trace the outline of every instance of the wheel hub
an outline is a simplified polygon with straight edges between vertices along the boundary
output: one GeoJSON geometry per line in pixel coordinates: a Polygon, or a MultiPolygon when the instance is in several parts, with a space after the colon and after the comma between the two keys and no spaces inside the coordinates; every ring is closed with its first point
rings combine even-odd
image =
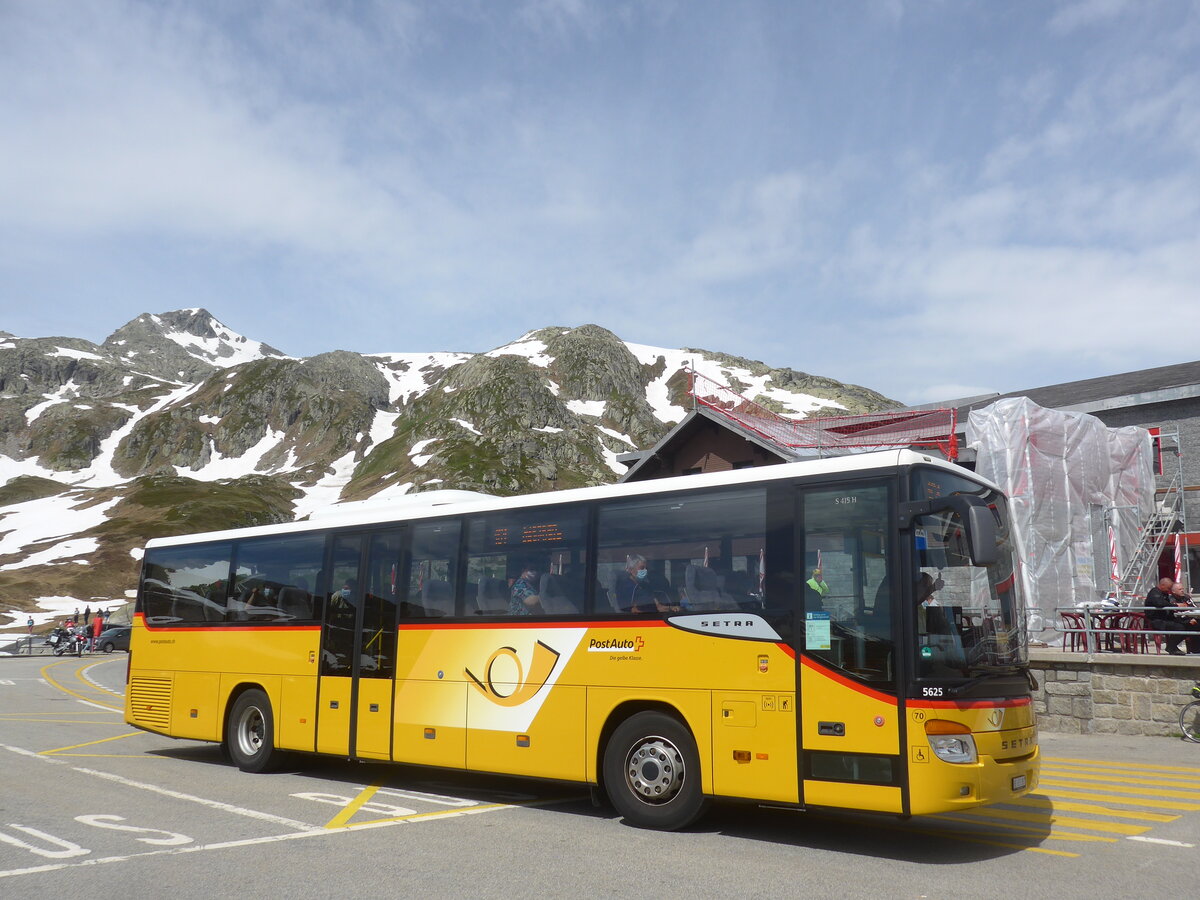
{"type": "Polygon", "coordinates": [[[668,802],[678,794],[683,784],[685,771],[682,755],[672,742],[662,737],[652,737],[639,742],[630,752],[625,770],[627,783],[633,794],[648,803],[659,804],[668,802]]]}

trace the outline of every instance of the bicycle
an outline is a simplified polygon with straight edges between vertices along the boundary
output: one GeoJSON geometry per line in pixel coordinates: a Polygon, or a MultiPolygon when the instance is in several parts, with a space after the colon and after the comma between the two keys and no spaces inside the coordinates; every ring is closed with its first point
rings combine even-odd
{"type": "Polygon", "coordinates": [[[1200,743],[1200,682],[1191,688],[1192,697],[1198,698],[1184,706],[1180,713],[1179,720],[1179,725],[1185,739],[1195,742],[1200,743]]]}

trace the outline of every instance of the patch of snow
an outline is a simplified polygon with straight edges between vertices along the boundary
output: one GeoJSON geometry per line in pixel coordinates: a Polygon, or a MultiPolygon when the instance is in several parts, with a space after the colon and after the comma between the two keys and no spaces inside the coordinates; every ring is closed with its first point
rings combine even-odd
{"type": "Polygon", "coordinates": [[[140,561],[144,556],[144,548],[136,547],[130,550],[130,556],[134,559],[140,561]]]}
{"type": "MultiPolygon", "coordinates": [[[[0,624],[0,630],[25,633],[27,620],[32,616],[36,627],[47,623],[63,620],[73,615],[77,609],[81,612],[90,604],[90,599],[81,600],[74,597],[54,596],[37,598],[33,602],[41,609],[30,612],[15,610],[0,614],[11,618],[11,622],[0,624]]],[[[106,606],[120,606],[120,601],[100,605],[102,609],[106,606]]],[[[45,638],[34,637],[35,643],[45,638]]]]}
{"type": "Polygon", "coordinates": [[[541,432],[553,434],[561,433],[564,429],[552,426],[533,427],[531,430],[541,432]]]}
{"type": "MultiPolygon", "coordinates": [[[[99,541],[94,538],[73,538],[58,543],[52,546],[29,555],[20,561],[0,566],[0,571],[7,571],[20,569],[38,565],[44,565],[94,553],[99,547],[99,541]]],[[[71,560],[87,565],[88,561],[71,560]]]]}
{"type": "Polygon", "coordinates": [[[547,380],[547,386],[550,392],[555,396],[559,396],[561,390],[560,385],[555,382],[551,380],[547,380]]]}
{"type": "MultiPolygon", "coordinates": [[[[282,358],[266,352],[262,343],[247,338],[231,330],[214,318],[210,318],[210,325],[215,333],[213,338],[204,338],[187,332],[167,330],[162,335],[177,344],[191,355],[220,368],[227,368],[265,358],[282,358]]],[[[157,324],[161,325],[161,320],[156,317],[152,317],[157,324]]]]}
{"type": "Polygon", "coordinates": [[[459,425],[465,429],[477,435],[482,435],[482,433],[471,423],[461,419],[456,418],[452,418],[449,420],[459,425]]]}
{"type": "Polygon", "coordinates": [[[422,467],[432,459],[434,454],[424,454],[423,451],[431,444],[440,439],[432,438],[419,441],[410,448],[409,455],[414,465],[418,467],[422,467]]]}
{"type": "Polygon", "coordinates": [[[18,563],[10,564],[3,569],[17,568],[49,562],[94,551],[96,541],[90,538],[73,540],[73,536],[102,524],[107,518],[107,512],[121,501],[117,498],[85,508],[88,498],[80,496],[80,492],[72,492],[31,500],[0,508],[0,555],[20,554],[37,545],[55,542],[52,547],[42,549],[18,563]],[[91,548],[83,548],[83,542],[90,542],[91,548]]]}
{"type": "Polygon", "coordinates": [[[357,464],[355,454],[352,450],[331,464],[333,472],[325,475],[312,487],[299,487],[305,494],[295,502],[294,514],[297,519],[303,518],[318,510],[330,507],[337,503],[341,493],[352,477],[357,464]]]}
{"type": "Polygon", "coordinates": [[[240,456],[225,456],[218,452],[210,437],[210,461],[200,469],[190,469],[180,466],[175,466],[176,474],[202,481],[214,481],[228,479],[236,479],[260,471],[262,458],[286,439],[285,432],[268,429],[259,441],[240,456]]]}
{"type": "Polygon", "coordinates": [[[553,358],[546,354],[547,347],[543,341],[534,339],[527,339],[523,337],[514,342],[487,352],[486,356],[494,358],[506,355],[526,357],[531,364],[545,369],[553,362],[553,358]]]}
{"type": "Polygon", "coordinates": [[[199,416],[198,421],[203,424],[210,424],[214,425],[219,424],[221,420],[220,417],[209,415],[208,414],[199,416]]]}
{"type": "Polygon", "coordinates": [[[604,415],[606,405],[605,401],[570,400],[566,405],[569,411],[577,415],[593,416],[598,418],[604,415]]]}
{"type": "Polygon", "coordinates": [[[97,354],[91,352],[78,350],[70,348],[56,347],[53,355],[60,357],[79,359],[79,360],[88,359],[92,360],[103,361],[103,357],[97,354]]]}
{"type": "Polygon", "coordinates": [[[602,456],[606,465],[615,473],[619,475],[628,471],[628,468],[617,461],[618,454],[606,447],[603,441],[597,438],[599,443],[602,456]]]}
{"type": "Polygon", "coordinates": [[[731,387],[733,379],[742,383],[738,392],[749,399],[762,395],[781,404],[787,416],[802,417],[823,406],[843,407],[830,400],[806,394],[799,394],[772,386],[770,375],[755,375],[743,367],[727,365],[698,353],[626,342],[626,346],[642,365],[654,365],[660,357],[665,361],[664,372],[647,386],[647,399],[656,417],[665,423],[674,424],[686,416],[688,410],[670,402],[667,382],[682,369],[693,368],[698,374],[719,384],[731,387]]]}
{"type": "Polygon", "coordinates": [[[600,432],[623,442],[636,449],[636,445],[632,438],[607,427],[597,425],[596,427],[600,432]]]}
{"type": "Polygon", "coordinates": [[[399,417],[399,413],[392,413],[382,410],[376,410],[369,433],[370,447],[375,447],[392,437],[395,429],[395,422],[399,417]]]}
{"type": "Polygon", "coordinates": [[[75,404],[75,408],[81,410],[89,410],[93,408],[92,406],[84,404],[75,404]]]}
{"type": "Polygon", "coordinates": [[[433,378],[444,370],[470,359],[473,354],[457,352],[439,352],[435,353],[404,353],[372,354],[370,358],[375,361],[379,370],[389,382],[389,403],[393,405],[400,403],[406,404],[427,392],[433,385],[433,378]],[[408,365],[404,372],[391,367],[401,363],[408,365]]]}

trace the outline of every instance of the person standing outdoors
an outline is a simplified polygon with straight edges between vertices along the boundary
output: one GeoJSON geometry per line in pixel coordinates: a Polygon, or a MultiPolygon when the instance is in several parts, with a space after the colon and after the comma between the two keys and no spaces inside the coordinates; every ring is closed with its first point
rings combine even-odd
{"type": "Polygon", "coordinates": [[[103,628],[104,622],[103,617],[97,614],[93,620],[91,626],[92,636],[90,650],[94,652],[98,644],[99,638],[103,628]]]}

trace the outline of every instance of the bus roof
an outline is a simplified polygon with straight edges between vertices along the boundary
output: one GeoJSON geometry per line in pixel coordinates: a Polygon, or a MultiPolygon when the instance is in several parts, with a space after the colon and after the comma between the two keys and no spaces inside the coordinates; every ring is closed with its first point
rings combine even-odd
{"type": "Polygon", "coordinates": [[[832,474],[847,474],[922,464],[941,468],[998,490],[994,484],[970,471],[939,457],[911,450],[888,450],[720,472],[502,497],[464,491],[423,492],[386,501],[364,501],[334,506],[303,521],[150,539],[146,548],[178,546],[187,544],[368,526],[392,522],[412,521],[449,515],[647,495],[725,486],[734,486],[832,474]]]}

